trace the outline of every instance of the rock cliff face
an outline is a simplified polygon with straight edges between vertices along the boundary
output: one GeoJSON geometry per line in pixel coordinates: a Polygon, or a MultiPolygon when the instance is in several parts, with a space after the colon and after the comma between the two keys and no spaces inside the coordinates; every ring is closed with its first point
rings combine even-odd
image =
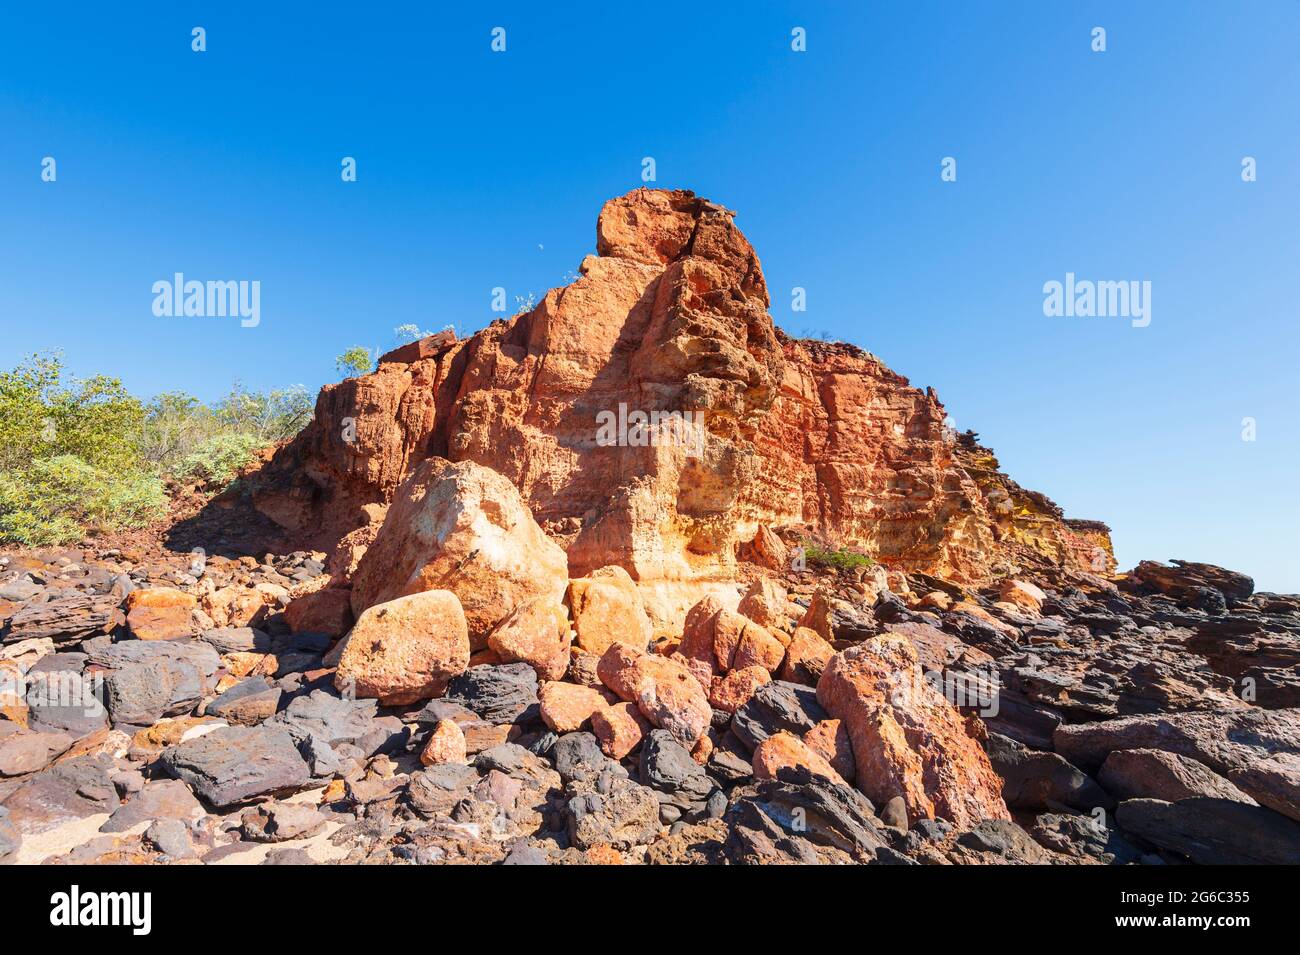
{"type": "Polygon", "coordinates": [[[400,483],[420,462],[434,456],[486,465],[512,481],[546,533],[565,549],[574,578],[606,565],[620,565],[664,606],[682,613],[713,582],[735,580],[736,548],[763,526],[801,526],[809,533],[864,550],[884,563],[976,585],[1027,564],[1106,572],[1113,569],[1107,530],[1102,524],[1067,521],[1052,502],[1011,482],[973,437],[946,430],[944,409],[932,390],[918,391],[874,357],[850,345],[792,340],[776,329],[768,312],[768,293],[757,256],[727,210],[689,192],[640,189],[605,204],[597,224],[597,254],[586,258],[574,283],[549,292],[536,308],[458,341],[446,332],[385,356],[376,372],[323,388],[313,424],[274,458],[255,482],[254,504],[300,545],[331,549],[346,535],[364,541],[400,483]]]}

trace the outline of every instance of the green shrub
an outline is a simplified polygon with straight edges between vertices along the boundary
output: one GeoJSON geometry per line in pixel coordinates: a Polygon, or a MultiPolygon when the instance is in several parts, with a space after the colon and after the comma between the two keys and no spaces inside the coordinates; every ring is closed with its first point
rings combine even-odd
{"type": "Polygon", "coordinates": [[[847,549],[825,549],[809,543],[804,544],[804,555],[808,564],[817,566],[830,567],[842,571],[852,571],[858,568],[871,566],[875,563],[871,558],[864,554],[847,549]]]}
{"type": "Polygon", "coordinates": [[[112,530],[144,525],[165,516],[167,500],[161,480],[149,474],[117,472],[96,468],[73,454],[34,460],[26,469],[0,472],[0,539],[32,546],[56,545],[79,539],[90,527],[112,530]]]}
{"type": "Polygon", "coordinates": [[[76,541],[92,529],[120,529],[143,526],[164,517],[167,510],[164,478],[171,476],[225,486],[259,449],[297,434],[312,418],[312,397],[302,385],[263,393],[246,391],[237,383],[226,397],[208,406],[192,396],[176,392],[160,395],[146,403],[128,394],[119,380],[105,376],[80,379],[66,377],[59,355],[35,355],[11,371],[0,372],[0,542],[38,546],[76,541]]]}
{"type": "Polygon", "coordinates": [[[267,443],[256,435],[240,433],[215,434],[178,462],[174,473],[177,478],[197,480],[223,487],[230,482],[241,468],[252,462],[258,449],[267,443]]]}
{"type": "Polygon", "coordinates": [[[336,357],[336,369],[348,377],[353,377],[369,373],[375,369],[375,359],[364,346],[352,346],[336,357]]]}
{"type": "Polygon", "coordinates": [[[33,460],[71,454],[93,467],[114,470],[131,466],[137,457],[136,438],[146,414],[143,403],[127,393],[119,380],[103,376],[65,381],[60,357],[35,355],[12,371],[0,373],[0,472],[24,468],[33,460]]]}

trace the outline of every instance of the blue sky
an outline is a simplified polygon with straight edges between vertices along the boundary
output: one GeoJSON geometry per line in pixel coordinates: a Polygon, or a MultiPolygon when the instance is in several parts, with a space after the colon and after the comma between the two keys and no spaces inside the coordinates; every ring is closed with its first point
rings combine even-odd
{"type": "Polygon", "coordinates": [[[1298,3],[910,2],[874,4],[496,4],[456,13],[432,4],[303,4],[291,12],[260,3],[8,4],[0,15],[0,363],[8,367],[35,350],[60,348],[74,373],[116,373],[138,394],[181,389],[212,399],[238,380],[257,388],[335,379],[333,357],[350,345],[389,347],[394,325],[480,327],[489,321],[491,288],[502,285],[510,297],[557,286],[591,249],[601,201],[640,185],[641,157],[655,157],[659,186],[690,188],[731,208],[761,256],[773,297],[773,318],[790,332],[819,331],[869,348],[918,386],[934,385],[960,428],[976,429],[1018,481],[1053,496],[1071,515],[1109,521],[1123,567],[1143,558],[1210,560],[1253,574],[1261,588],[1300,591],[1299,421],[1296,385],[1300,166],[1298,3]],[[260,280],[262,322],[153,316],[151,285],[179,270],[194,278],[260,280]],[[1043,316],[1043,284],[1069,272],[1088,279],[1152,281],[1152,322],[1043,316]],[[341,157],[357,158],[358,182],[340,181],[341,157]],[[1256,157],[1259,181],[1241,182],[1241,157],[1256,157]],[[807,288],[807,312],[790,312],[791,287],[807,288]],[[957,182],[940,182],[942,157],[957,158],[957,182]],[[807,52],[790,51],[792,27],[807,28],[807,52]],[[42,157],[56,157],[58,181],[40,181],[42,157]],[[490,51],[492,27],[506,27],[507,52],[490,51]],[[207,29],[207,53],[190,50],[192,27],[207,29]],[[1107,51],[1090,50],[1092,27],[1107,28],[1107,51]],[[1256,418],[1257,441],[1241,441],[1243,417],[1256,418]]]}

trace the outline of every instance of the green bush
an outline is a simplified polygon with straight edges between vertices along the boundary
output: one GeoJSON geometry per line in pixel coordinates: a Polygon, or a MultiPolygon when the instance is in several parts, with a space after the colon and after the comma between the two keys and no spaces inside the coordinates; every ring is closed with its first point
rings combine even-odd
{"type": "Polygon", "coordinates": [[[125,473],[96,468],[76,456],[66,454],[34,461],[22,471],[0,471],[0,539],[32,546],[56,545],[78,539],[90,528],[112,530],[145,525],[164,516],[167,509],[167,498],[161,481],[152,475],[141,473],[125,473]]]}
{"type": "Polygon", "coordinates": [[[66,376],[59,355],[35,355],[11,371],[0,372],[0,542],[39,546],[75,541],[94,529],[114,530],[146,525],[162,518],[167,510],[165,478],[204,482],[211,490],[229,483],[239,469],[250,462],[258,449],[293,436],[312,419],[312,398],[302,385],[264,393],[245,391],[237,382],[228,396],[209,406],[184,393],[161,394],[147,403],[129,394],[117,379],[101,376],[78,380],[66,376]]]}
{"type": "Polygon", "coordinates": [[[214,486],[225,487],[235,476],[237,471],[253,461],[256,451],[268,443],[255,434],[241,433],[225,433],[212,436],[179,461],[174,473],[177,478],[199,480],[214,486]]]}
{"type": "Polygon", "coordinates": [[[366,347],[357,345],[350,347],[336,358],[336,369],[348,377],[354,377],[370,373],[375,367],[375,359],[366,347]]]}
{"type": "Polygon", "coordinates": [[[804,555],[808,564],[818,566],[831,567],[841,571],[852,571],[860,567],[868,567],[873,565],[874,561],[866,555],[847,549],[828,549],[805,543],[804,548],[804,555]]]}

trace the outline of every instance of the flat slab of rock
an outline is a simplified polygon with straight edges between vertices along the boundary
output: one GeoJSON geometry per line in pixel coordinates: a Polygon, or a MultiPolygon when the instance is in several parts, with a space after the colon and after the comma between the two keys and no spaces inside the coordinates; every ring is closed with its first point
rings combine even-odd
{"type": "Polygon", "coordinates": [[[1098,780],[1105,789],[1118,799],[1149,798],[1170,802],[1199,797],[1233,800],[1255,805],[1255,801],[1231,783],[1201,763],[1188,757],[1155,749],[1136,749],[1112,752],[1106,759],[1098,775],[1098,780]]]}
{"type": "Polygon", "coordinates": [[[108,633],[124,622],[125,618],[119,607],[119,598],[112,596],[92,596],[84,594],[76,594],[40,604],[28,605],[14,613],[4,631],[3,642],[8,643],[31,639],[50,638],[57,644],[70,642],[108,633]]]}
{"type": "Polygon", "coordinates": [[[202,818],[205,814],[204,808],[182,781],[174,779],[162,779],[147,782],[143,788],[115,811],[108,821],[100,828],[100,832],[111,833],[122,832],[142,823],[165,819],[178,820],[188,822],[202,818]]]}
{"type": "Polygon", "coordinates": [[[1113,751],[1132,749],[1156,749],[1195,759],[1217,772],[1255,800],[1291,818],[1300,821],[1300,709],[1267,710],[1252,708],[1222,712],[1195,712],[1135,717],[1059,727],[1053,735],[1055,749],[1078,767],[1095,772],[1113,751]]]}
{"type": "Polygon", "coordinates": [[[372,731],[378,703],[372,699],[349,700],[318,688],[305,696],[296,697],[274,718],[274,722],[285,727],[297,738],[318,737],[330,744],[357,741],[372,731]]]}
{"type": "Polygon", "coordinates": [[[530,707],[538,704],[538,680],[534,668],[524,662],[502,665],[483,665],[472,667],[451,681],[444,698],[445,702],[458,704],[471,710],[484,720],[493,723],[507,723],[515,721],[530,707]]]}
{"type": "Polygon", "coordinates": [[[39,771],[49,765],[55,758],[69,749],[73,742],[71,737],[62,733],[44,733],[18,729],[15,723],[2,722],[0,726],[0,776],[20,776],[39,771]],[[8,731],[12,728],[18,731],[8,731]]]}
{"type": "Polygon", "coordinates": [[[1096,781],[1073,766],[1058,754],[1032,750],[1005,736],[990,734],[986,747],[992,766],[1004,782],[1002,794],[1007,805],[1014,809],[1048,809],[1063,805],[1087,812],[1096,807],[1113,808],[1114,802],[1096,781]]]}
{"type": "Polygon", "coordinates": [[[26,780],[3,800],[11,824],[20,832],[29,835],[47,831],[69,821],[81,819],[100,813],[111,813],[119,806],[116,788],[109,776],[114,767],[111,757],[101,755],[66,759],[26,780]]]}
{"type": "Polygon", "coordinates": [[[277,687],[271,686],[264,677],[258,676],[243,680],[207,704],[205,713],[228,722],[252,726],[275,715],[283,692],[277,687]]]}
{"type": "Polygon", "coordinates": [[[1209,865],[1261,864],[1300,865],[1300,824],[1268,809],[1235,801],[1197,797],[1173,803],[1150,799],[1133,799],[1120,803],[1115,818],[1123,830],[1199,863],[1209,865]]]}
{"type": "Polygon", "coordinates": [[[213,806],[228,807],[255,797],[304,787],[312,780],[311,772],[287,729],[270,724],[256,727],[229,726],[219,729],[165,750],[161,758],[162,768],[190,786],[196,794],[213,806]]]}

